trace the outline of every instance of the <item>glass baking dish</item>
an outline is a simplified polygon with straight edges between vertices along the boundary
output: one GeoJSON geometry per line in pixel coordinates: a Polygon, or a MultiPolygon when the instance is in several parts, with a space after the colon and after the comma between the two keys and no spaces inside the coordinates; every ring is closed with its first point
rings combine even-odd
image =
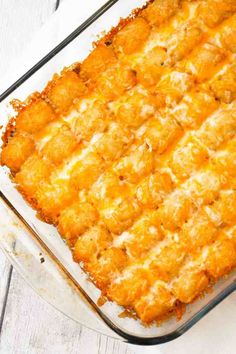
{"type": "MultiPolygon", "coordinates": [[[[98,306],[97,303],[100,297],[100,292],[89,280],[78,264],[74,263],[70,252],[54,227],[39,220],[35,213],[16,190],[6,169],[1,166],[0,171],[0,246],[13,265],[31,286],[46,300],[67,315],[80,323],[107,335],[136,344],[147,345],[163,343],[174,339],[183,334],[220,302],[236,289],[236,271],[224,278],[214,286],[212,291],[188,306],[182,318],[178,321],[174,318],[169,319],[159,326],[143,326],[139,321],[129,317],[119,316],[123,310],[116,304],[108,302],[98,306]]],[[[97,35],[102,33],[117,25],[121,17],[127,17],[132,10],[145,4],[146,0],[110,0],[99,10],[80,26],[21,78],[0,96],[0,113],[2,130],[4,130],[9,117],[14,113],[9,103],[14,97],[23,100],[32,92],[42,90],[46,84],[55,72],[60,72],[63,67],[70,65],[74,62],[83,60],[88,54],[97,35]]]]}

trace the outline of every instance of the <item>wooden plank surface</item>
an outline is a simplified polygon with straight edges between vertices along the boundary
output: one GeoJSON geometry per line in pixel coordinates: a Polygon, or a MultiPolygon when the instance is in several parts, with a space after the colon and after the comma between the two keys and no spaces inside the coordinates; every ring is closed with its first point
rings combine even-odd
{"type": "Polygon", "coordinates": [[[35,33],[55,10],[56,0],[0,0],[0,16],[1,20],[0,31],[1,31],[0,38],[0,73],[4,72],[8,63],[13,59],[14,60],[21,52],[25,44],[33,37],[35,33]]]}
{"type": "MultiPolygon", "coordinates": [[[[78,324],[67,318],[42,300],[22,279],[13,269],[0,250],[0,354],[23,354],[53,353],[62,354],[66,353],[95,354],[134,354],[134,347],[130,347],[125,344],[103,336],[78,324]]],[[[17,58],[24,49],[24,47],[33,37],[36,32],[40,27],[50,16],[55,11],[59,4],[59,0],[0,0],[0,17],[1,21],[0,32],[0,77],[2,76],[11,60],[17,58]]]]}
{"type": "Polygon", "coordinates": [[[128,348],[126,344],[110,339],[84,327],[67,318],[42,300],[35,294],[33,290],[29,288],[14,270],[10,287],[0,342],[0,353],[15,354],[22,354],[55,353],[60,354],[69,353],[92,354],[134,354],[133,350],[128,348]]]}
{"type": "Polygon", "coordinates": [[[13,268],[12,267],[1,252],[0,253],[0,335],[2,330],[4,319],[6,306],[9,290],[10,285],[12,276],[12,272],[13,268]]]}

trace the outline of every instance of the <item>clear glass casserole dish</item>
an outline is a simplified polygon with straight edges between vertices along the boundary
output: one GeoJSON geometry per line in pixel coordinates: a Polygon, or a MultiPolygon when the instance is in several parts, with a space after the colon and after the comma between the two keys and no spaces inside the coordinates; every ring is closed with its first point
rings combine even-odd
{"type": "MultiPolygon", "coordinates": [[[[6,170],[1,167],[0,172],[0,225],[1,229],[0,246],[16,268],[41,296],[70,317],[89,327],[116,338],[125,339],[131,343],[140,344],[156,344],[166,342],[179,336],[192,326],[211,309],[236,289],[236,272],[218,282],[212,291],[201,298],[193,304],[189,305],[182,319],[177,322],[175,318],[171,318],[160,326],[145,327],[135,319],[121,316],[122,310],[117,304],[107,302],[101,306],[96,305],[101,293],[89,280],[77,264],[73,262],[69,249],[58,235],[55,228],[38,220],[34,212],[16,190],[6,170]]],[[[12,114],[9,103],[13,98],[24,99],[32,92],[41,90],[54,73],[75,61],[81,61],[87,56],[96,37],[93,35],[107,31],[113,26],[118,24],[120,17],[127,17],[133,9],[144,5],[146,1],[138,0],[134,1],[112,0],[107,3],[12,86],[0,96],[0,112],[3,126],[3,130],[7,123],[7,117],[12,114]]]]}

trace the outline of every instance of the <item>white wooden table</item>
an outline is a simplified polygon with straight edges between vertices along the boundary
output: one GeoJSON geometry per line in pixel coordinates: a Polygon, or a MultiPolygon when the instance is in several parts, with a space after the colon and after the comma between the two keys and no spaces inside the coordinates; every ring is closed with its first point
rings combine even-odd
{"type": "MultiPolygon", "coordinates": [[[[232,354],[236,352],[236,339],[235,335],[236,317],[236,292],[232,295],[201,321],[190,331],[182,337],[172,343],[150,348],[130,346],[124,343],[113,340],[81,326],[62,315],[47,304],[36,295],[14,270],[0,251],[0,354],[72,354],[76,353],[83,354],[158,354],[160,349],[162,354],[210,354],[232,354]]],[[[67,0],[0,0],[0,81],[12,59],[16,60],[26,45],[33,37],[42,24],[48,19],[62,1],[69,1],[67,0]]],[[[82,2],[86,7],[86,1],[78,0],[82,2]]]]}

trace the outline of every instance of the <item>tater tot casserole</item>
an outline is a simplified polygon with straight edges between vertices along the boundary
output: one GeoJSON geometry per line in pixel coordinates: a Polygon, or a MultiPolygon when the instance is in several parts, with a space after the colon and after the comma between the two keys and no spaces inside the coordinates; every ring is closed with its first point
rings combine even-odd
{"type": "Polygon", "coordinates": [[[42,92],[35,93],[19,106],[16,117],[11,120],[3,137],[4,142],[1,154],[1,163],[10,169],[13,181],[26,200],[34,207],[43,220],[54,225],[70,248],[75,262],[79,263],[107,300],[114,301],[146,324],[163,320],[170,315],[176,313],[210,289],[213,284],[236,267],[236,0],[153,0],[100,40],[86,59],[63,70],[60,75],[55,75],[42,92]]]}

